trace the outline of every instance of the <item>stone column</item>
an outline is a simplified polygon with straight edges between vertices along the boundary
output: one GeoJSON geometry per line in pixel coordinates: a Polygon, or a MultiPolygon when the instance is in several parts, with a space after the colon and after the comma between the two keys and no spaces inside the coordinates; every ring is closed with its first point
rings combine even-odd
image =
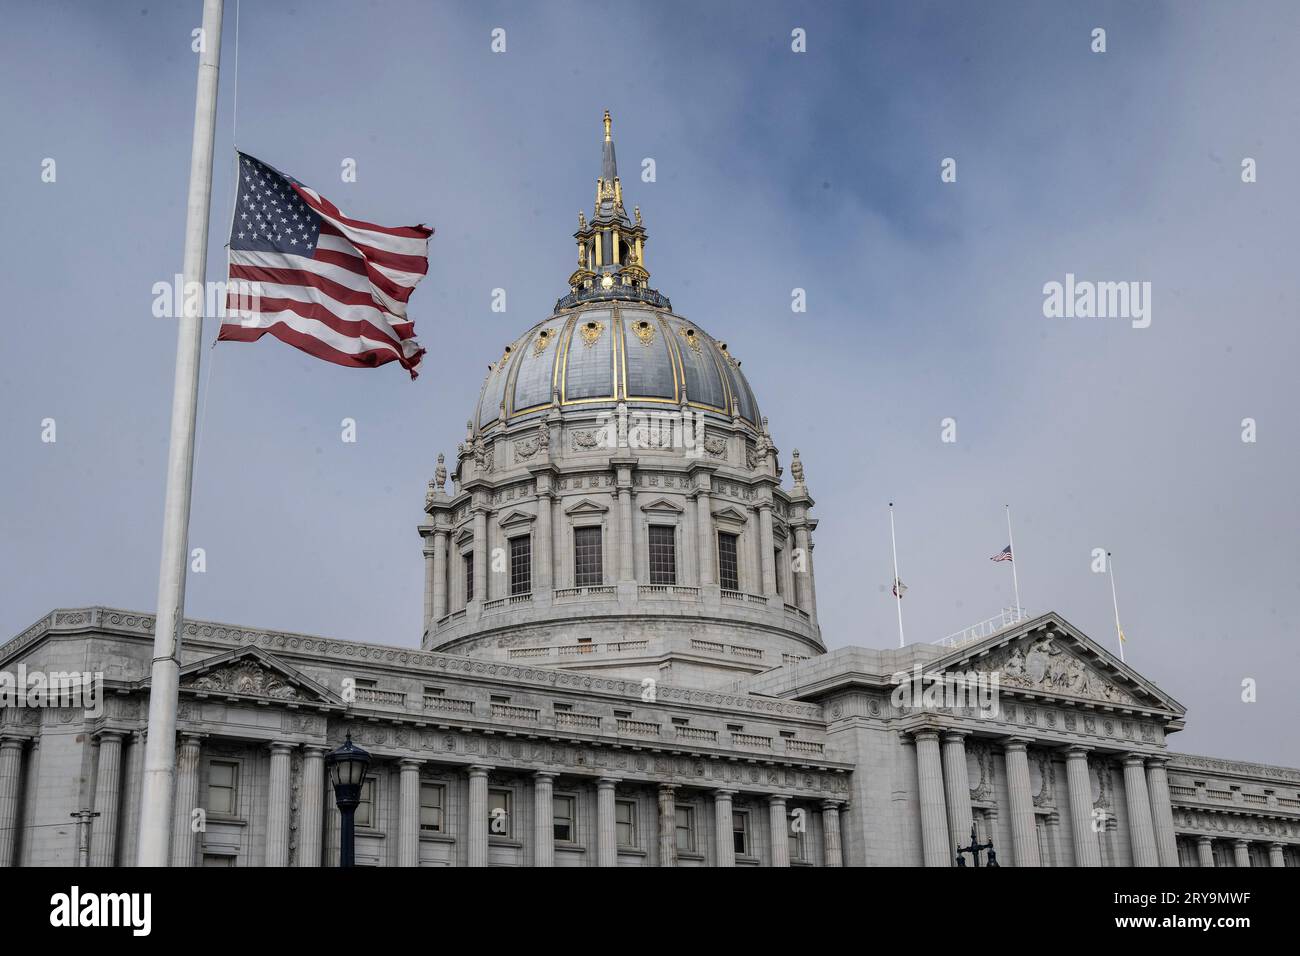
{"type": "Polygon", "coordinates": [[[104,731],[99,736],[99,748],[94,803],[94,810],[100,815],[92,821],[90,865],[94,867],[112,867],[116,864],[115,851],[117,840],[120,802],[122,734],[114,731],[104,731]]]}
{"type": "Polygon", "coordinates": [[[965,731],[947,731],[942,736],[942,761],[949,834],[948,854],[950,859],[955,858],[956,847],[968,843],[972,824],[972,818],[969,793],[969,784],[964,743],[965,731]]]}
{"type": "Polygon", "coordinates": [[[733,797],[737,791],[728,789],[714,790],[716,866],[730,868],[735,866],[735,848],[733,830],[733,797]]]}
{"type": "Polygon", "coordinates": [[[438,619],[434,609],[434,591],[436,584],[435,551],[430,537],[425,536],[422,551],[424,562],[424,590],[423,613],[423,629],[430,632],[435,626],[438,619]]]}
{"type": "Polygon", "coordinates": [[[1013,737],[1007,739],[1004,744],[1014,864],[1018,867],[1041,867],[1027,755],[1028,738],[1013,737]]]}
{"type": "Polygon", "coordinates": [[[618,782],[617,778],[602,777],[597,780],[597,827],[596,860],[599,867],[617,867],[617,842],[615,789],[618,782]]]}
{"type": "Polygon", "coordinates": [[[124,867],[134,867],[136,863],[140,803],[142,790],[145,742],[146,735],[144,731],[136,731],[131,734],[124,758],[126,763],[120,812],[118,865],[124,867]]]}
{"type": "Polygon", "coordinates": [[[14,866],[18,816],[19,795],[21,791],[21,771],[24,740],[14,737],[0,738],[0,867],[14,866]]]}
{"type": "Polygon", "coordinates": [[[790,867],[787,810],[785,797],[774,795],[768,798],[771,853],[771,866],[776,867],[790,867]]]}
{"type": "Polygon", "coordinates": [[[488,860],[488,775],[491,767],[477,765],[469,767],[469,794],[467,846],[468,865],[472,867],[486,867],[488,860]]]}
{"type": "MultiPolygon", "coordinates": [[[[632,489],[627,486],[619,486],[618,494],[620,526],[619,555],[619,582],[634,582],[636,578],[634,563],[632,495],[632,489]]],[[[624,480],[621,473],[618,480],[624,480]]]]}
{"type": "Polygon", "coordinates": [[[173,811],[172,867],[194,867],[197,835],[192,826],[193,810],[199,806],[198,783],[201,752],[201,739],[198,735],[183,734],[177,757],[175,793],[173,811]]]}
{"type": "Polygon", "coordinates": [[[1284,847],[1282,843],[1271,843],[1269,849],[1270,867],[1285,867],[1284,847]]]}
{"type": "Polygon", "coordinates": [[[447,615],[449,606],[448,595],[448,533],[444,530],[436,530],[433,536],[433,572],[432,603],[430,628],[447,615]]]}
{"type": "Polygon", "coordinates": [[[1128,754],[1123,759],[1125,794],[1131,845],[1134,866],[1145,867],[1159,866],[1159,861],[1151,816],[1151,806],[1146,784],[1143,754],[1128,754]]]}
{"type": "Polygon", "coordinates": [[[658,834],[659,866],[664,867],[676,866],[675,806],[675,785],[661,784],[658,791],[658,834]]]}
{"type": "Polygon", "coordinates": [[[1066,750],[1067,786],[1073,837],[1075,866],[1084,867],[1101,867],[1100,847],[1092,824],[1092,791],[1088,766],[1089,747],[1073,746],[1066,750]]]}
{"type": "Polygon", "coordinates": [[[839,804],[835,801],[827,800],[822,803],[822,817],[825,867],[843,867],[843,861],[839,814],[839,804]]]}
{"type": "Polygon", "coordinates": [[[771,504],[764,502],[759,505],[759,535],[760,563],[762,583],[762,592],[770,601],[774,601],[777,595],[773,524],[771,504]]]}
{"type": "MultiPolygon", "coordinates": [[[[16,866],[30,866],[35,833],[30,827],[34,822],[36,805],[40,782],[40,737],[32,739],[27,755],[22,784],[23,791],[22,804],[23,816],[19,823],[19,829],[15,835],[17,858],[16,866]]],[[[129,849],[125,847],[123,855],[131,854],[128,858],[131,862],[122,865],[133,865],[134,844],[129,849]]]]}
{"type": "Polygon", "coordinates": [[[553,783],[559,773],[547,771],[539,771],[534,774],[534,810],[533,814],[534,846],[534,867],[554,867],[554,808],[553,783]]]}
{"type": "Polygon", "coordinates": [[[931,867],[952,867],[955,854],[948,844],[948,827],[943,775],[938,731],[924,730],[915,734],[918,774],[918,789],[921,819],[924,865],[931,867]]]}
{"type": "Polygon", "coordinates": [[[796,563],[791,566],[794,567],[795,602],[797,606],[811,614],[810,570],[810,554],[808,529],[803,523],[795,527],[795,546],[798,554],[792,557],[796,563]]]}
{"type": "Polygon", "coordinates": [[[1178,867],[1179,863],[1176,837],[1166,771],[1167,757],[1147,757],[1146,776],[1155,838],[1160,867],[1178,867]]]}
{"type": "Polygon", "coordinates": [[[488,572],[488,555],[490,548],[487,532],[487,512],[479,507],[473,513],[473,531],[474,539],[473,548],[474,586],[475,594],[466,596],[466,605],[478,599],[480,605],[490,599],[488,572]]]}
{"type": "Polygon", "coordinates": [[[537,511],[537,530],[532,543],[532,550],[534,566],[534,576],[533,591],[538,594],[545,594],[549,600],[550,593],[554,587],[552,575],[553,569],[553,556],[552,508],[550,491],[542,489],[542,482],[549,480],[542,475],[535,475],[538,486],[537,511]]]}
{"type": "Polygon", "coordinates": [[[325,775],[324,764],[325,748],[317,746],[306,746],[304,750],[299,818],[298,843],[294,864],[299,867],[314,868],[320,867],[322,863],[323,835],[322,826],[325,795],[325,775]]]}
{"type": "Polygon", "coordinates": [[[290,760],[293,747],[290,743],[276,741],[270,744],[270,764],[267,813],[267,830],[265,852],[266,867],[286,867],[289,860],[289,833],[291,809],[290,760]]]}
{"type": "Polygon", "coordinates": [[[702,488],[697,491],[697,517],[698,565],[699,585],[703,587],[713,585],[715,581],[714,568],[714,539],[710,497],[708,491],[702,488]]]}
{"type": "Polygon", "coordinates": [[[1237,868],[1248,868],[1252,865],[1249,853],[1249,845],[1247,840],[1238,839],[1233,842],[1234,858],[1234,863],[1237,868]]]}
{"type": "Polygon", "coordinates": [[[1214,858],[1211,838],[1207,836],[1199,836],[1197,839],[1197,845],[1198,861],[1201,868],[1214,868],[1216,864],[1214,858]]]}
{"type": "Polygon", "coordinates": [[[421,761],[413,758],[403,758],[400,762],[399,790],[398,867],[418,867],[420,852],[420,775],[421,761]]]}

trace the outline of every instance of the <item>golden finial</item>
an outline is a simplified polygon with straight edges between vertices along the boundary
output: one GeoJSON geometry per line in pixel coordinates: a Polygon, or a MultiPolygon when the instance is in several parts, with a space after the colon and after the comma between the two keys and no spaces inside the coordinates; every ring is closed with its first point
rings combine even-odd
{"type": "Polygon", "coordinates": [[[637,224],[642,224],[642,218],[639,206],[634,206],[635,219],[637,224]]]}
{"type": "Polygon", "coordinates": [[[607,108],[604,112],[603,124],[604,122],[604,137],[606,142],[611,141],[611,116],[609,111],[607,108]]]}
{"type": "Polygon", "coordinates": [[[584,212],[580,209],[578,213],[578,217],[579,225],[580,229],[585,229],[586,225],[586,221],[584,212]]]}

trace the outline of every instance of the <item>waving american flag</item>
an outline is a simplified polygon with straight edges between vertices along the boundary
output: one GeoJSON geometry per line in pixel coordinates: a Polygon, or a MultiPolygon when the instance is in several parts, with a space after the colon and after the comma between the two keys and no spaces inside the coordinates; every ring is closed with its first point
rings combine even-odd
{"type": "Polygon", "coordinates": [[[318,358],[344,366],[373,367],[397,360],[415,378],[424,350],[415,339],[414,325],[407,314],[407,301],[428,268],[427,245],[433,230],[424,226],[386,227],[350,218],[317,192],[251,156],[239,152],[239,185],[230,238],[227,311],[217,339],[227,341],[255,341],[267,333],[318,358]]]}

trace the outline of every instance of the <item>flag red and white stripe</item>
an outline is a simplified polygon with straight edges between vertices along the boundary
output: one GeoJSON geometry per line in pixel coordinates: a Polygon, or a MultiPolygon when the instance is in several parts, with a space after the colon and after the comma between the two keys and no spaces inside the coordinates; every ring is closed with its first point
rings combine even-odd
{"type": "Polygon", "coordinates": [[[434,230],[425,226],[387,227],[348,217],[322,195],[252,157],[240,153],[240,185],[229,247],[229,284],[227,310],[218,338],[225,341],[255,341],[267,333],[318,358],[345,366],[374,367],[396,360],[415,377],[425,350],[418,344],[407,306],[412,293],[428,269],[428,241],[434,230]]]}

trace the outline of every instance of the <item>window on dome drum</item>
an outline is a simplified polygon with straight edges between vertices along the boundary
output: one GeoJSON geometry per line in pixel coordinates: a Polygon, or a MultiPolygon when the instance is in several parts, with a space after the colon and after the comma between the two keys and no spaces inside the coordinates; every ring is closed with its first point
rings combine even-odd
{"type": "Polygon", "coordinates": [[[212,814],[227,815],[234,816],[237,811],[237,798],[238,764],[233,762],[211,761],[208,770],[208,792],[207,811],[212,814]]]}
{"type": "Polygon", "coordinates": [[[511,838],[513,824],[511,813],[511,792],[507,790],[490,790],[488,798],[488,825],[490,837],[511,838]]]}
{"type": "Polygon", "coordinates": [[[444,817],[446,801],[446,789],[442,784],[420,783],[420,820],[419,827],[421,831],[430,832],[442,832],[444,828],[444,817]]]}
{"type": "Polygon", "coordinates": [[[783,596],[782,553],[781,549],[774,549],[774,558],[775,580],[776,592],[778,596],[783,596]]]}
{"type": "Polygon", "coordinates": [[[637,847],[636,814],[636,804],[632,801],[616,801],[616,841],[618,846],[629,847],[637,847]]]}
{"type": "Polygon", "coordinates": [[[464,570],[465,592],[465,599],[466,605],[474,599],[474,556],[472,551],[462,556],[464,570]]]}
{"type": "Polygon", "coordinates": [[[676,806],[675,811],[675,821],[676,847],[678,851],[691,853],[695,851],[695,825],[694,808],[690,807],[676,806]]]}
{"type": "Polygon", "coordinates": [[[531,536],[524,535],[510,539],[510,595],[516,595],[527,594],[531,592],[531,536]]]}
{"type": "Polygon", "coordinates": [[[574,842],[575,836],[575,798],[571,796],[554,796],[553,801],[553,839],[557,842],[574,842]]]}
{"type": "Polygon", "coordinates": [[[372,828],[376,826],[375,807],[375,795],[377,787],[377,779],[369,776],[362,784],[360,800],[354,813],[354,825],[359,828],[372,828]]]}
{"type": "Polygon", "coordinates": [[[574,528],[575,587],[599,586],[603,584],[602,529],[598,527],[574,528]]]}
{"type": "Polygon", "coordinates": [[[650,525],[648,538],[650,582],[653,585],[673,585],[677,584],[676,575],[675,530],[674,526],[658,525],[650,525]]]}
{"type": "Polygon", "coordinates": [[[744,811],[733,812],[732,823],[734,853],[738,856],[750,856],[749,833],[749,813],[744,811]]]}
{"type": "Polygon", "coordinates": [[[725,532],[718,532],[718,556],[719,580],[721,588],[734,591],[740,590],[738,567],[738,535],[725,532]]]}

